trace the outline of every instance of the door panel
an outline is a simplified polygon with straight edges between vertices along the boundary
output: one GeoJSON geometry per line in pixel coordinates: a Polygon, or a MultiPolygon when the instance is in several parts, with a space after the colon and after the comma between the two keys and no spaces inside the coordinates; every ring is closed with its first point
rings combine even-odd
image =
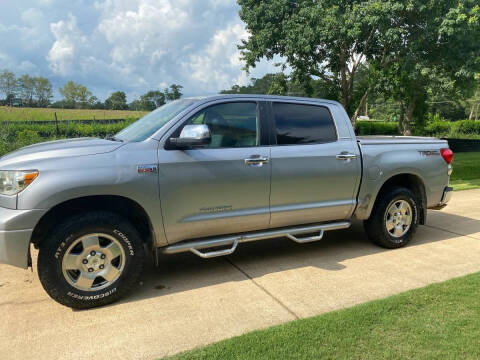
{"type": "Polygon", "coordinates": [[[177,136],[185,124],[203,124],[209,127],[211,135],[211,143],[203,147],[186,150],[159,150],[159,181],[162,211],[167,241],[171,243],[189,239],[263,229],[268,228],[270,218],[269,205],[271,165],[269,161],[271,148],[266,143],[268,139],[265,124],[262,120],[265,104],[252,101],[230,101],[216,103],[202,108],[175,130],[172,136],[177,136]]]}
{"type": "Polygon", "coordinates": [[[246,164],[245,159],[258,156],[270,159],[270,147],[255,147],[253,148],[199,149],[180,151],[161,151],[159,156],[160,160],[159,175],[162,210],[167,240],[171,243],[187,239],[255,230],[268,228],[270,217],[269,206],[270,184],[270,163],[262,164],[246,164]]]}
{"type": "Polygon", "coordinates": [[[356,192],[361,173],[359,151],[356,144],[350,139],[338,139],[333,118],[327,107],[310,104],[287,103],[274,102],[272,106],[272,123],[275,130],[275,137],[278,145],[272,147],[271,153],[272,167],[271,200],[271,227],[277,227],[345,219],[351,216],[356,202],[356,192]]]}
{"type": "Polygon", "coordinates": [[[342,152],[356,153],[350,141],[341,141],[326,144],[282,146],[272,147],[271,227],[277,227],[303,223],[310,223],[344,219],[349,217],[355,206],[356,188],[360,172],[359,163],[359,158],[352,160],[337,160],[336,156],[342,152]]]}

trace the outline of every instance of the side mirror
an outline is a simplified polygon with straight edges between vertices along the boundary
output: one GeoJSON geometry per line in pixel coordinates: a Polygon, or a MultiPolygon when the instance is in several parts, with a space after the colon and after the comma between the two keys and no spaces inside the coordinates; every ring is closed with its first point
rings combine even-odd
{"type": "Polygon", "coordinates": [[[173,146],[177,148],[186,148],[206,145],[210,144],[211,140],[211,134],[208,126],[204,124],[198,125],[187,125],[183,128],[179,137],[177,138],[170,138],[169,143],[173,146]]]}

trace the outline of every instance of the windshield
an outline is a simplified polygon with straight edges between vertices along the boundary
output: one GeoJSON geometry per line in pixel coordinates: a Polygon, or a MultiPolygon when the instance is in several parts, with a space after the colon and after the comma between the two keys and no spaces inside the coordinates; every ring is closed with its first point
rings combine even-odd
{"type": "Polygon", "coordinates": [[[181,100],[177,100],[164,105],[148,114],[124,129],[115,135],[115,138],[127,142],[137,142],[145,140],[152,135],[173,118],[191,105],[196,102],[196,100],[190,99],[185,99],[181,100]]]}

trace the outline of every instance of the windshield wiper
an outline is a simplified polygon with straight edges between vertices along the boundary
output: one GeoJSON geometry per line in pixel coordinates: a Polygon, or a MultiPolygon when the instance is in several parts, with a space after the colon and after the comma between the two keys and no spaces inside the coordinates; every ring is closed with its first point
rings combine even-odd
{"type": "Polygon", "coordinates": [[[114,135],[107,135],[105,139],[107,140],[119,142],[124,142],[123,140],[118,138],[114,135]]]}

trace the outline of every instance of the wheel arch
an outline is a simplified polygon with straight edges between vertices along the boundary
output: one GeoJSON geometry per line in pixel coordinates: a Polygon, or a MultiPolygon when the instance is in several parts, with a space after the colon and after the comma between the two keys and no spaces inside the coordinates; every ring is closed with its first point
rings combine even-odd
{"type": "MultiPolygon", "coordinates": [[[[425,224],[427,215],[427,200],[425,187],[424,182],[419,176],[411,173],[400,173],[392,176],[385,181],[380,188],[376,195],[375,200],[372,207],[378,202],[387,191],[393,187],[398,186],[404,187],[412,191],[416,196],[419,201],[419,224],[425,224]]],[[[369,216],[372,214],[370,212],[369,216]]]]}
{"type": "Polygon", "coordinates": [[[109,211],[120,215],[128,219],[132,225],[138,230],[143,241],[152,247],[155,242],[155,234],[151,220],[144,208],[134,200],[122,196],[114,195],[95,195],[93,196],[88,196],[71,199],[58,204],[53,207],[46,213],[42,217],[38,222],[33,231],[31,238],[31,242],[37,248],[48,235],[54,226],[61,220],[83,212],[89,211],[100,210],[109,211]]]}

